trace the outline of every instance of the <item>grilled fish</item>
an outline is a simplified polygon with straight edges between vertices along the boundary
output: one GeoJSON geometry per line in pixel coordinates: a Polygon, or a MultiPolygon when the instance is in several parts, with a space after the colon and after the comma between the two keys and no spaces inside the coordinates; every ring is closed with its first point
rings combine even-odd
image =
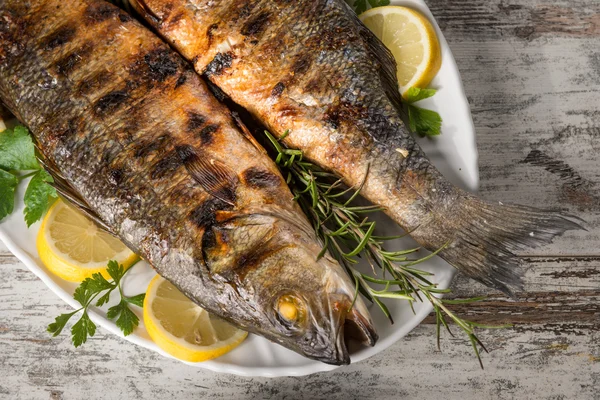
{"type": "Polygon", "coordinates": [[[239,130],[226,107],[219,103],[191,67],[159,38],[114,5],[99,0],[0,0],[0,99],[33,133],[45,165],[53,175],[59,192],[117,236],[200,306],[245,330],[256,333],[306,356],[331,364],[349,364],[349,357],[344,341],[344,326],[348,323],[359,339],[372,346],[377,337],[364,303],[359,298],[352,308],[354,286],[338,263],[328,256],[316,259],[321,248],[308,221],[300,211],[276,166],[259,146],[239,130]]]}
{"type": "Polygon", "coordinates": [[[510,294],[522,286],[515,252],[546,243],[567,230],[581,228],[578,223],[559,214],[522,206],[486,202],[450,184],[430,162],[406,128],[407,113],[398,90],[395,62],[389,51],[358,19],[350,7],[341,0],[222,0],[129,0],[140,15],[149,23],[204,75],[235,102],[246,109],[278,136],[290,131],[283,141],[290,147],[301,149],[306,157],[342,177],[348,185],[357,186],[365,179],[362,195],[381,207],[421,245],[430,250],[444,249],[438,254],[449,263],[478,281],[510,294]]]}

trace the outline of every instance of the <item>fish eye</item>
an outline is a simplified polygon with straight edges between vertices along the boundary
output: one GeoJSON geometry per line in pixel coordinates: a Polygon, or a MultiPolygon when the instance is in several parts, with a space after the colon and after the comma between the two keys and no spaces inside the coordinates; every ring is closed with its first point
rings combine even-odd
{"type": "Polygon", "coordinates": [[[276,310],[281,321],[288,327],[302,323],[305,318],[306,310],[304,301],[298,297],[290,294],[287,294],[280,297],[277,302],[276,310]]]}

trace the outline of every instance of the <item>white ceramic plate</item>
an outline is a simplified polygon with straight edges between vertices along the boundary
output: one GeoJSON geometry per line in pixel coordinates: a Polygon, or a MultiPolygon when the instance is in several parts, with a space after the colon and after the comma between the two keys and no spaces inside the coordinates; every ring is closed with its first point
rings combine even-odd
{"type": "MultiPolygon", "coordinates": [[[[454,183],[473,192],[478,186],[477,157],[474,128],[458,70],[446,41],[427,7],[422,0],[391,1],[393,5],[405,5],[413,7],[428,16],[436,28],[441,43],[443,61],[441,69],[431,86],[439,90],[434,97],[423,102],[421,106],[437,110],[443,118],[442,135],[434,140],[423,139],[419,141],[433,163],[454,183]]],[[[247,376],[275,377],[280,376],[297,376],[332,370],[336,367],[308,359],[258,336],[251,335],[243,344],[228,354],[212,361],[190,365],[219,372],[224,372],[247,376]]],[[[35,237],[39,227],[38,223],[27,229],[22,216],[23,204],[16,204],[16,211],[0,225],[0,238],[13,253],[55,293],[72,307],[79,308],[72,295],[77,285],[64,281],[50,274],[40,261],[35,247],[35,237]]],[[[429,304],[416,304],[414,315],[406,302],[386,301],[395,322],[392,326],[376,306],[370,308],[380,339],[375,347],[355,350],[352,354],[352,362],[361,361],[385,349],[404,336],[420,323],[433,310],[429,304]]],[[[126,294],[131,295],[145,291],[148,283],[155,273],[147,264],[141,262],[127,275],[124,284],[126,294]]],[[[437,257],[420,266],[436,274],[434,280],[443,288],[448,287],[454,273],[453,268],[437,257]]],[[[152,342],[141,322],[136,331],[124,339],[169,357],[152,342]]],[[[93,321],[114,334],[123,336],[115,324],[106,318],[106,311],[113,303],[100,309],[92,309],[90,314],[93,321]]],[[[378,225],[380,234],[392,234],[398,231],[392,222],[383,217],[378,225]]],[[[417,247],[411,239],[394,242],[389,248],[397,249],[417,247]]],[[[19,189],[18,198],[22,199],[26,187],[23,183],[19,189]]],[[[52,316],[48,316],[48,323],[52,322],[52,316]]]]}

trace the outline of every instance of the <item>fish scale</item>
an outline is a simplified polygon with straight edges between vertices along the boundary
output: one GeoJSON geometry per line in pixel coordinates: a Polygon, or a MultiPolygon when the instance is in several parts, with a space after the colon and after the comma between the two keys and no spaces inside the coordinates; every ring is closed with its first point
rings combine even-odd
{"type": "Polygon", "coordinates": [[[129,0],[131,4],[147,22],[217,87],[240,106],[246,109],[289,147],[302,150],[305,157],[342,178],[348,185],[357,187],[363,182],[361,195],[378,205],[422,246],[431,251],[439,251],[439,256],[474,279],[510,294],[522,287],[520,260],[516,255],[519,251],[547,243],[568,230],[581,229],[580,220],[552,211],[485,201],[449,183],[427,158],[407,129],[407,110],[398,90],[395,62],[390,52],[363,24],[343,0],[257,0],[249,3],[245,0],[129,0]]]}
{"type": "Polygon", "coordinates": [[[339,264],[329,256],[318,259],[321,246],[272,160],[239,130],[229,111],[214,98],[205,85],[186,62],[150,31],[111,4],[96,0],[0,0],[0,98],[32,132],[45,165],[54,178],[57,191],[130,247],[197,304],[241,328],[263,336],[308,357],[334,364],[350,362],[344,339],[343,327],[348,322],[359,327],[358,339],[372,346],[377,337],[364,302],[358,298],[350,312],[355,287],[339,264]],[[296,297],[302,319],[290,321],[279,315],[280,298],[296,297]]]}

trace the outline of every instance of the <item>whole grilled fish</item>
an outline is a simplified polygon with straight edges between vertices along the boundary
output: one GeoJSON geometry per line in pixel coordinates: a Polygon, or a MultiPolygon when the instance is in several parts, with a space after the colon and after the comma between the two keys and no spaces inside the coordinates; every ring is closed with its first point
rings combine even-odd
{"type": "Polygon", "coordinates": [[[0,97],[10,110],[31,129],[60,193],[78,205],[150,263],[162,275],[202,307],[242,328],[261,335],[308,357],[336,365],[350,362],[344,341],[344,324],[349,321],[361,340],[372,345],[377,337],[364,304],[359,298],[350,312],[355,289],[341,267],[328,256],[316,260],[321,248],[307,219],[302,215],[277,168],[260,147],[238,130],[228,110],[218,102],[188,64],[161,40],[117,7],[99,0],[0,0],[0,97]]]}
{"type": "Polygon", "coordinates": [[[350,7],[341,0],[129,0],[138,12],[187,59],[192,61],[197,72],[203,74],[234,101],[249,111],[278,136],[290,131],[283,141],[290,147],[301,149],[307,157],[342,177],[348,185],[358,186],[367,177],[361,193],[372,202],[379,205],[419,243],[430,251],[445,247],[438,255],[474,279],[508,293],[521,286],[516,251],[549,242],[555,236],[581,226],[559,214],[526,207],[486,202],[450,184],[428,160],[406,128],[406,112],[398,90],[395,62],[387,49],[358,19],[350,7]]]}

